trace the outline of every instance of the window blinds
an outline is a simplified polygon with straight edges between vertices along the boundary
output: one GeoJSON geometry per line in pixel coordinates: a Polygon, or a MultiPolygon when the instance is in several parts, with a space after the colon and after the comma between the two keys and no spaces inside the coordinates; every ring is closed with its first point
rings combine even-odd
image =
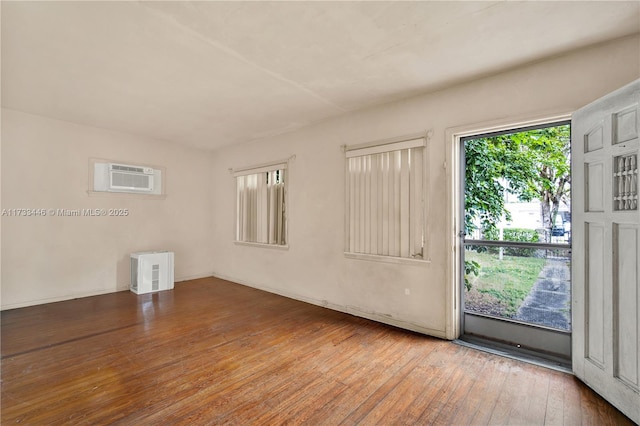
{"type": "Polygon", "coordinates": [[[382,145],[347,151],[347,252],[410,258],[422,258],[424,241],[424,202],[423,198],[424,138],[391,144],[382,145]]]}
{"type": "Polygon", "coordinates": [[[236,174],[237,196],[237,208],[236,241],[252,242],[265,244],[286,245],[285,196],[285,168],[275,170],[261,171],[257,173],[249,173],[243,172],[236,174]]]}

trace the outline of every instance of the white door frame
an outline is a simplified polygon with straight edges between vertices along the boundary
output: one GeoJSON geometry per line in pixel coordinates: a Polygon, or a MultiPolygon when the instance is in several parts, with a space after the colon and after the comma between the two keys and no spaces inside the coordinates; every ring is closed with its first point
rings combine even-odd
{"type": "Polygon", "coordinates": [[[462,138],[482,134],[535,126],[570,120],[572,111],[551,111],[515,117],[509,117],[493,121],[471,124],[445,129],[445,141],[447,145],[445,152],[445,167],[447,179],[447,193],[449,198],[446,204],[447,224],[447,242],[446,247],[451,247],[447,251],[447,274],[446,303],[445,310],[446,316],[445,331],[447,339],[456,339],[462,334],[462,316],[460,311],[461,295],[461,289],[463,277],[460,269],[460,265],[463,247],[459,235],[463,231],[460,227],[462,210],[461,202],[462,196],[460,192],[463,166],[460,161],[461,155],[460,149],[462,138]]]}

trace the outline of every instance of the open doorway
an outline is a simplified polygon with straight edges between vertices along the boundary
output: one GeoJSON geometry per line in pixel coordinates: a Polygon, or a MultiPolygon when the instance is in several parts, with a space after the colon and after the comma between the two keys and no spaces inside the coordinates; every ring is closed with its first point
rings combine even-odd
{"type": "Polygon", "coordinates": [[[529,127],[472,135],[461,138],[461,206],[462,210],[460,226],[464,249],[461,258],[462,339],[489,341],[499,346],[532,352],[569,365],[571,355],[571,209],[570,122],[563,121],[529,127]]]}

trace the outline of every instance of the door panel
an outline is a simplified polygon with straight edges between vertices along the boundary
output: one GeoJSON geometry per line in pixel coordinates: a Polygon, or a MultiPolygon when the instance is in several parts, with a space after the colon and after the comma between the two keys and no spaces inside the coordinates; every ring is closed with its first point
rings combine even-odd
{"type": "Polygon", "coordinates": [[[614,327],[616,334],[615,367],[614,371],[619,378],[637,391],[640,390],[639,376],[638,353],[640,331],[638,321],[628,321],[627,318],[633,318],[637,316],[638,288],[638,225],[614,224],[614,317],[614,327]]]}
{"type": "Polygon", "coordinates": [[[605,167],[603,162],[586,163],[586,178],[585,176],[587,198],[586,211],[593,212],[604,212],[604,185],[603,181],[604,177],[604,169],[605,167]]]}
{"type": "Polygon", "coordinates": [[[585,152],[591,152],[603,148],[603,127],[602,123],[598,123],[593,129],[586,134],[584,138],[585,140],[585,152]]]}
{"type": "Polygon", "coordinates": [[[638,266],[640,262],[639,238],[640,214],[638,207],[638,155],[640,151],[639,124],[640,79],[631,84],[585,107],[574,114],[572,121],[574,188],[585,188],[574,192],[574,253],[572,265],[572,276],[574,281],[572,318],[573,328],[572,354],[573,368],[576,375],[634,421],[640,424],[640,299],[638,266]]]}
{"type": "Polygon", "coordinates": [[[587,340],[586,351],[585,356],[600,367],[604,365],[604,342],[605,338],[604,323],[604,286],[603,288],[605,263],[604,260],[604,248],[602,243],[605,239],[605,232],[604,225],[600,223],[586,223],[586,249],[587,268],[585,302],[587,320],[585,326],[585,333],[587,340]]]}
{"type": "Polygon", "coordinates": [[[613,128],[614,134],[613,143],[617,144],[632,140],[639,137],[638,136],[637,105],[632,105],[632,106],[614,114],[613,117],[613,128]]]}

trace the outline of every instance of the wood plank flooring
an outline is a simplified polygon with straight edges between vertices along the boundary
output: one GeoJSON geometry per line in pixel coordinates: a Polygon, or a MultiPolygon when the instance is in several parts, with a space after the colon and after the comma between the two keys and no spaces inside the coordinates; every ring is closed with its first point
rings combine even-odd
{"type": "Polygon", "coordinates": [[[284,424],[339,425],[513,424],[518,425],[626,425],[632,422],[571,375],[473,350],[447,341],[435,339],[217,279],[211,278],[178,283],[173,291],[137,296],[129,291],[1,312],[1,423],[39,425],[102,425],[214,424],[261,425],[284,424]]]}

